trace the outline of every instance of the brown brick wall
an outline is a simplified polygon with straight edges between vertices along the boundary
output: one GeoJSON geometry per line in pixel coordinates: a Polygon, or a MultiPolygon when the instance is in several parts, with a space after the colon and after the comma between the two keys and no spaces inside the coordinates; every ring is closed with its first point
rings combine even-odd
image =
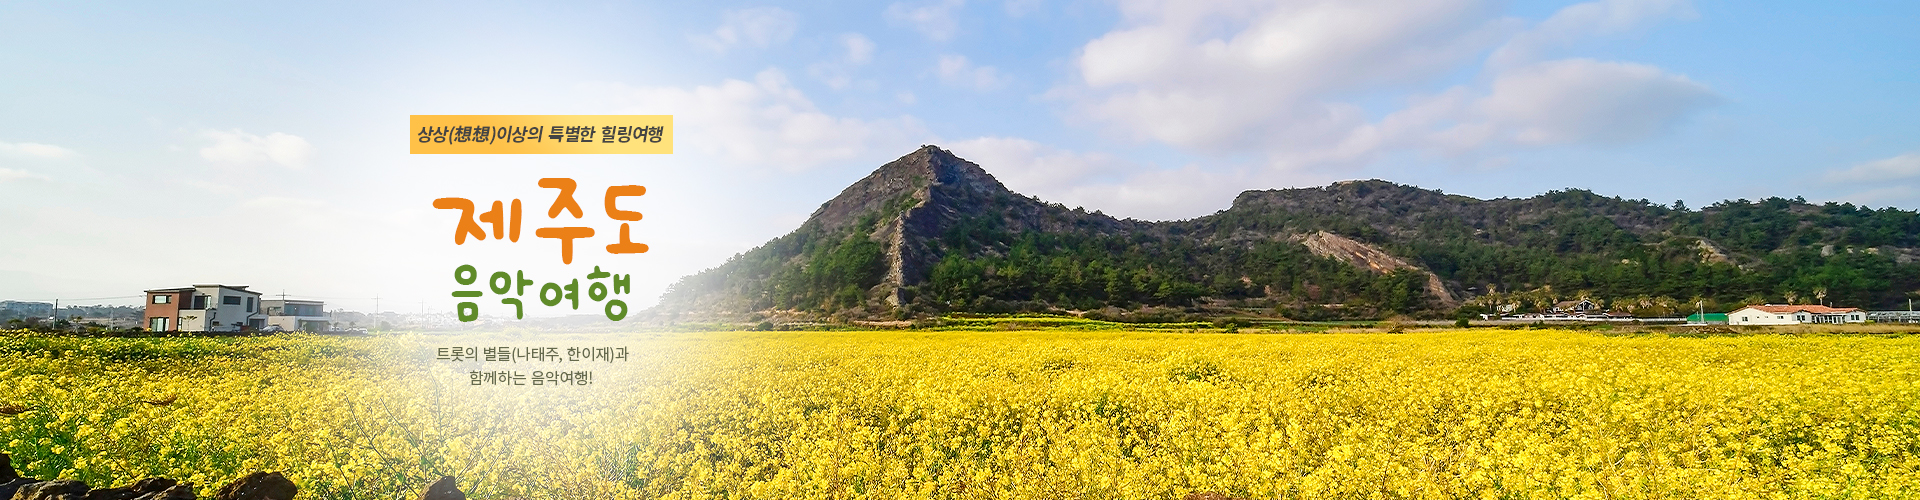
{"type": "Polygon", "coordinates": [[[144,318],[140,327],[145,328],[151,324],[151,319],[157,317],[168,318],[168,328],[175,330],[179,329],[178,320],[178,312],[183,300],[190,299],[192,292],[168,292],[160,293],[148,292],[147,297],[144,318]],[[152,302],[155,295],[168,295],[173,298],[166,304],[156,304],[152,302]]]}

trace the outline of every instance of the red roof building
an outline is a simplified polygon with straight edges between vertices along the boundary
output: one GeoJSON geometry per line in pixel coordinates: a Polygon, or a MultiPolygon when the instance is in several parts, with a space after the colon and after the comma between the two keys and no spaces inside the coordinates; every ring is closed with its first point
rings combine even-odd
{"type": "Polygon", "coordinates": [[[1747,307],[1766,312],[1778,314],[1791,314],[1799,312],[1805,312],[1813,314],[1840,314],[1861,311],[1857,308],[1837,308],[1819,305],[1768,305],[1755,305],[1747,307]]]}

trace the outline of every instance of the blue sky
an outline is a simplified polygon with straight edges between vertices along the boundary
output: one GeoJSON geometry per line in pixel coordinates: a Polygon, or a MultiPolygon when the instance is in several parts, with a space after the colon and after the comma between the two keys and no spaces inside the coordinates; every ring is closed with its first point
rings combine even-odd
{"type": "Polygon", "coordinates": [[[597,265],[636,275],[634,304],[644,306],[672,281],[788,231],[847,184],[921,144],[939,144],[971,159],[1023,194],[1141,219],[1186,219],[1226,208],[1237,192],[1371,177],[1480,197],[1522,197],[1568,187],[1698,207],[1723,199],[1781,196],[1920,209],[1920,30],[1920,3],[1613,0],[1583,2],[1248,0],[1213,2],[1002,0],[755,3],[220,3],[0,3],[0,215],[0,299],[123,297],[148,288],[221,281],[328,300],[337,308],[370,310],[373,296],[436,311],[451,307],[449,269],[461,262],[567,280],[597,265]],[[613,184],[648,185],[635,237],[655,250],[634,257],[590,253],[561,266],[551,240],[453,246],[451,215],[429,206],[442,196],[546,202],[538,177],[576,177],[586,190],[613,184]],[[673,114],[680,134],[672,156],[408,156],[403,132],[409,114],[673,114]]]}

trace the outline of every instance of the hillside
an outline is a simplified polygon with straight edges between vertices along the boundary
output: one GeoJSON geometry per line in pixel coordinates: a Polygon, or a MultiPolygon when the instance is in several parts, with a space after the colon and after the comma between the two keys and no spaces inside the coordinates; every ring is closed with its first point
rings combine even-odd
{"type": "Polygon", "coordinates": [[[950,312],[1131,311],[1149,307],[1215,314],[1268,314],[1304,319],[1398,315],[1443,316],[1462,308],[1536,309],[1562,298],[1582,296],[1665,315],[1701,299],[1721,308],[1745,302],[1816,301],[1863,307],[1890,306],[1920,287],[1920,213],[1780,199],[1726,201],[1696,211],[1570,189],[1527,198],[1482,200],[1375,180],[1343,182],[1324,187],[1243,192],[1229,209],[1191,220],[1158,222],[1118,219],[1013,193],[977,165],[928,145],[881,167],[824,204],[798,229],[709,270],[685,278],[664,295],[654,314],[737,316],[775,312],[855,318],[898,318],[950,312]]]}

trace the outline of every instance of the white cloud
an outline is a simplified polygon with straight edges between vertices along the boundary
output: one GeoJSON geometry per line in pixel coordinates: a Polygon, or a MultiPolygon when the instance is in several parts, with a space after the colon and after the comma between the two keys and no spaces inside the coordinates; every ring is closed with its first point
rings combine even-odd
{"type": "Polygon", "coordinates": [[[1494,0],[1440,0],[1410,4],[1389,0],[1249,0],[1210,3],[1151,0],[1121,0],[1122,26],[1086,44],[1077,61],[1080,85],[1058,88],[1049,94],[1074,104],[1077,117],[1138,139],[1149,139],[1198,153],[1263,155],[1270,170],[1295,171],[1360,168],[1389,151],[1413,150],[1479,157],[1498,156],[1503,148],[1578,144],[1613,145],[1652,138],[1720,100],[1708,86],[1650,65],[1574,58],[1535,62],[1539,55],[1585,38],[1631,31],[1657,20],[1691,15],[1686,0],[1602,0],[1569,7],[1535,26],[1501,14],[1494,0]],[[1376,120],[1356,101],[1401,93],[1476,69],[1475,81],[1436,94],[1408,96],[1406,106],[1376,120]],[[1498,47],[1507,65],[1488,62],[1484,55],[1498,47]]]}
{"type": "Polygon", "coordinates": [[[1519,34],[1495,52],[1488,60],[1494,67],[1510,67],[1528,64],[1542,59],[1549,51],[1593,37],[1626,33],[1642,29],[1656,21],[1671,19],[1688,19],[1696,15],[1688,0],[1599,0],[1565,7],[1529,31],[1519,34]]]}
{"type": "Polygon", "coordinates": [[[212,145],[200,149],[200,155],[205,159],[219,163],[245,165],[272,163],[294,169],[303,168],[313,153],[313,147],[304,139],[298,136],[276,132],[263,137],[236,129],[231,131],[203,130],[200,135],[213,141],[212,145]]]}
{"type": "Polygon", "coordinates": [[[1682,76],[1668,74],[1653,66],[1595,61],[1586,59],[1571,59],[1537,64],[1499,75],[1493,83],[1491,93],[1477,104],[1478,111],[1494,123],[1512,130],[1510,139],[1517,143],[1535,145],[1584,142],[1615,144],[1645,139],[1658,133],[1695,111],[1719,100],[1709,88],[1682,76]]]}
{"type": "Polygon", "coordinates": [[[1043,4],[1043,0],[1006,0],[1003,5],[1004,10],[1009,17],[1019,18],[1035,12],[1039,10],[1043,4]]]}
{"type": "MultiPolygon", "coordinates": [[[[326,203],[314,200],[279,196],[260,196],[238,203],[237,208],[246,213],[260,213],[271,214],[286,223],[285,218],[303,214],[311,216],[319,216],[326,212],[329,207],[326,203]]],[[[326,227],[321,225],[313,225],[307,227],[326,227]]]]}
{"type": "Polygon", "coordinates": [[[885,15],[891,23],[902,24],[912,27],[930,40],[943,41],[950,39],[958,32],[958,22],[954,12],[964,6],[964,0],[937,0],[929,3],[913,6],[900,2],[893,3],[885,10],[885,15]]]}
{"type": "MultiPolygon", "coordinates": [[[[844,90],[854,86],[856,82],[852,72],[852,67],[863,65],[871,61],[876,47],[875,43],[863,35],[856,33],[848,33],[840,35],[840,41],[845,52],[838,60],[824,61],[809,65],[808,70],[811,75],[835,90],[844,90]]],[[[864,81],[861,86],[870,88],[874,86],[872,81],[864,81]]]]}
{"type": "Polygon", "coordinates": [[[877,46],[872,40],[863,35],[856,33],[841,34],[841,42],[846,51],[845,60],[846,64],[858,65],[870,62],[877,46]]]}
{"type": "Polygon", "coordinates": [[[808,67],[809,74],[832,89],[837,90],[844,90],[854,86],[855,80],[852,75],[842,66],[830,63],[816,63],[808,67]]]}
{"type": "Polygon", "coordinates": [[[1223,171],[1191,165],[1179,168],[1138,172],[1112,183],[1079,186],[1062,195],[1062,201],[1071,200],[1070,204],[1085,206],[1090,211],[1098,209],[1116,217],[1129,217],[1147,220],[1171,220],[1192,218],[1229,207],[1236,194],[1250,186],[1264,185],[1243,171],[1223,171]]]}
{"type": "Polygon", "coordinates": [[[798,172],[832,162],[858,158],[875,151],[908,150],[925,136],[924,127],[912,116],[870,120],[833,116],[821,111],[776,68],[761,71],[752,82],[729,79],[716,85],[687,88],[674,87],[614,88],[615,100],[628,109],[653,114],[676,115],[676,142],[689,149],[714,156],[737,165],[798,172]]]}
{"type": "Polygon", "coordinates": [[[22,170],[4,168],[0,168],[0,183],[27,181],[44,181],[51,180],[51,177],[22,170]]]}
{"type": "Polygon", "coordinates": [[[1095,152],[1078,152],[1057,148],[1026,139],[1005,137],[982,137],[949,143],[949,149],[959,156],[980,165],[1013,191],[1070,206],[1080,206],[1089,211],[1099,210],[1113,216],[1155,220],[1185,219],[1202,215],[1228,207],[1235,195],[1249,186],[1271,185],[1276,179],[1259,177],[1256,173],[1239,169],[1219,170],[1191,165],[1170,169],[1135,162],[1118,156],[1095,152]]]}
{"type": "Polygon", "coordinates": [[[1873,182],[1920,177],[1920,151],[1864,163],[1842,170],[1829,172],[1825,179],[1832,182],[1873,182]]]}
{"type": "Polygon", "coordinates": [[[1050,200],[1070,189],[1098,177],[1115,177],[1138,170],[1138,166],[1110,155],[1099,153],[1078,153],[1058,149],[1025,139],[1001,137],[982,137],[947,144],[949,149],[959,156],[982,166],[1011,189],[1024,194],[1037,195],[1050,200]]]}
{"type": "Polygon", "coordinates": [[[758,7],[754,8],[726,10],[722,15],[722,24],[709,34],[692,37],[694,41],[718,52],[724,52],[734,47],[743,45],[764,48],[788,41],[798,29],[798,16],[790,11],[775,7],[758,7]]]}
{"type": "Polygon", "coordinates": [[[1123,131],[1183,147],[1210,150],[1234,150],[1259,145],[1322,143],[1362,123],[1357,108],[1326,104],[1327,100],[1371,89],[1390,88],[1450,71],[1496,44],[1503,35],[1515,29],[1511,21],[1494,17],[1491,2],[1479,0],[1443,0],[1413,4],[1388,0],[1313,0],[1216,3],[1138,0],[1121,3],[1128,26],[1087,43],[1077,63],[1082,79],[1095,97],[1083,107],[1089,117],[1115,124],[1123,131]]]}
{"type": "Polygon", "coordinates": [[[0,152],[13,156],[18,156],[53,159],[62,159],[77,156],[75,152],[69,149],[53,145],[27,142],[17,143],[0,142],[0,152]]]}
{"type": "Polygon", "coordinates": [[[943,55],[939,60],[936,67],[941,80],[946,84],[984,91],[1000,88],[1010,81],[1010,77],[1003,75],[993,66],[975,66],[963,55],[943,55]]]}
{"type": "Polygon", "coordinates": [[[185,185],[208,192],[224,195],[229,195],[243,193],[238,187],[227,184],[192,178],[184,178],[179,181],[185,185]]]}
{"type": "Polygon", "coordinates": [[[1879,187],[1847,195],[1836,201],[1850,202],[1862,205],[1879,204],[1910,204],[1913,200],[1920,199],[1920,190],[1908,185],[1896,185],[1892,186],[1879,187]]]}
{"type": "Polygon", "coordinates": [[[1646,65],[1573,59],[1539,63],[1495,74],[1486,92],[1457,86],[1439,94],[1412,98],[1408,106],[1378,121],[1355,128],[1333,146],[1315,151],[1321,159],[1361,160],[1376,152],[1394,149],[1419,149],[1457,156],[1512,146],[1533,147],[1569,144],[1612,145],[1647,139],[1675,126],[1694,113],[1719,102],[1720,98],[1703,84],[1646,65]]]}

